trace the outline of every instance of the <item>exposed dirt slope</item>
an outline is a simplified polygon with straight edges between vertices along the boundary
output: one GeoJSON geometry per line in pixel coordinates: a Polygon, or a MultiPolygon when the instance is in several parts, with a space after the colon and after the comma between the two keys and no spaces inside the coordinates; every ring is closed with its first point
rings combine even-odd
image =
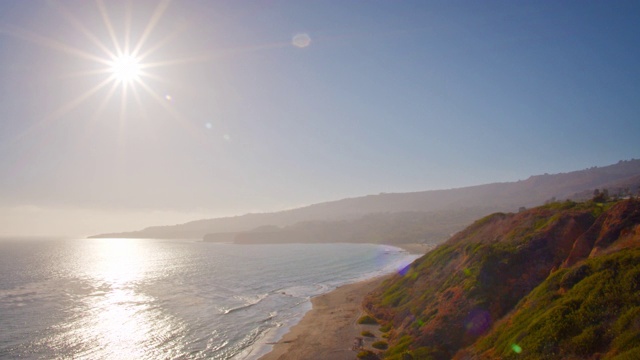
{"type": "MultiPolygon", "coordinates": [[[[475,348],[479,339],[498,330],[495,323],[505,323],[526,304],[521,300],[535,292],[546,293],[538,287],[563,273],[575,271],[589,258],[598,259],[607,254],[623,252],[640,245],[640,201],[627,200],[614,203],[603,204],[593,202],[581,203],[567,202],[555,203],[514,214],[493,214],[478,221],[414,263],[408,268],[370,294],[365,301],[365,308],[380,320],[392,324],[393,329],[390,333],[391,348],[384,354],[390,358],[415,357],[420,358],[451,359],[462,349],[469,348],[458,354],[458,358],[477,357],[481,354],[493,354],[491,346],[475,348]]],[[[602,266],[592,264],[594,271],[604,271],[602,266]]]]}

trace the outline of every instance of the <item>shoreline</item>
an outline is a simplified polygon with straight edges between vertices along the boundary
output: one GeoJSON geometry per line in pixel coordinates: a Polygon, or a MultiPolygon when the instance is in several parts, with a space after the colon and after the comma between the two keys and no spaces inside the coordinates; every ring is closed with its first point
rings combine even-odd
{"type": "Polygon", "coordinates": [[[423,255],[434,249],[437,245],[436,244],[414,243],[405,243],[401,244],[392,244],[379,244],[385,246],[390,246],[402,249],[406,251],[410,254],[414,254],[423,255]]]}
{"type": "MultiPolygon", "coordinates": [[[[396,273],[391,273],[340,286],[327,293],[311,298],[312,308],[276,342],[265,343],[272,346],[270,351],[260,356],[258,360],[312,359],[316,358],[342,360],[354,360],[358,351],[352,350],[353,342],[356,337],[361,337],[362,330],[370,330],[375,333],[378,326],[357,324],[357,320],[363,315],[362,302],[365,296],[385,280],[390,278],[396,273]]],[[[424,254],[431,250],[433,246],[417,244],[378,245],[399,248],[411,254],[424,254]]]]}
{"type": "Polygon", "coordinates": [[[258,358],[262,360],[311,359],[316,358],[341,360],[342,359],[353,360],[358,352],[351,349],[354,338],[360,336],[361,329],[364,325],[356,324],[363,311],[361,305],[365,295],[394,274],[388,274],[379,277],[341,286],[330,292],[311,299],[312,309],[306,313],[300,321],[289,329],[279,341],[271,343],[272,347],[271,351],[258,358]]]}

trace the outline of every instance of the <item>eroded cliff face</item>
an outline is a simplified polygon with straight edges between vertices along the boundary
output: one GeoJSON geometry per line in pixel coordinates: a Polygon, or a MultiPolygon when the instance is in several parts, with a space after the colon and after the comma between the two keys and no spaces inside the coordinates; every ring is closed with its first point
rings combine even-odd
{"type": "MultiPolygon", "coordinates": [[[[478,340],[494,332],[498,323],[508,322],[512,313],[517,312],[523,300],[554,274],[571,270],[586,260],[637,246],[640,242],[640,203],[633,199],[614,203],[555,203],[516,214],[494,214],[477,221],[385,283],[366,298],[364,305],[367,311],[392,327],[388,337],[392,346],[384,355],[389,358],[416,356],[420,358],[451,359],[463,348],[473,349],[478,340]]],[[[468,350],[458,353],[474,357],[490,353],[489,348],[483,348],[477,351],[468,350]]]]}
{"type": "Polygon", "coordinates": [[[639,235],[640,213],[640,208],[637,201],[624,201],[615,205],[598,217],[594,224],[575,242],[571,253],[563,265],[566,267],[571,266],[581,260],[611,251],[619,250],[626,247],[633,246],[638,240],[639,235]]]}

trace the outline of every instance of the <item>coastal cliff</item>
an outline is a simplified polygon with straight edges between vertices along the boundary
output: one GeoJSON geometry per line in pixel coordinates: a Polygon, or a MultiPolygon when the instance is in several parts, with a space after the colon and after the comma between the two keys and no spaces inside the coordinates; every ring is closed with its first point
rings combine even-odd
{"type": "Polygon", "coordinates": [[[632,199],[613,202],[558,202],[513,214],[496,213],[477,221],[384,283],[365,298],[364,308],[383,324],[390,347],[376,356],[393,359],[521,359],[581,359],[588,358],[625,359],[640,358],[640,234],[640,201],[632,199]]]}

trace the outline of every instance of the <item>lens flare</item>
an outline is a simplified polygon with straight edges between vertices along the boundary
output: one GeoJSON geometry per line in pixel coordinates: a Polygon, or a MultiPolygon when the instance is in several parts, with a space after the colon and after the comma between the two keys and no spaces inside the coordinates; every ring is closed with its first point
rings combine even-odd
{"type": "Polygon", "coordinates": [[[481,309],[476,309],[471,311],[464,322],[466,330],[473,335],[480,335],[484,333],[488,330],[492,323],[491,316],[488,311],[481,309]]]}
{"type": "Polygon", "coordinates": [[[309,46],[311,42],[311,39],[309,35],[305,33],[300,33],[302,34],[297,34],[293,37],[292,42],[293,45],[299,48],[304,48],[309,46]]]}
{"type": "Polygon", "coordinates": [[[518,345],[514,343],[514,344],[511,345],[511,348],[515,353],[520,354],[522,352],[522,348],[518,345]]]}

